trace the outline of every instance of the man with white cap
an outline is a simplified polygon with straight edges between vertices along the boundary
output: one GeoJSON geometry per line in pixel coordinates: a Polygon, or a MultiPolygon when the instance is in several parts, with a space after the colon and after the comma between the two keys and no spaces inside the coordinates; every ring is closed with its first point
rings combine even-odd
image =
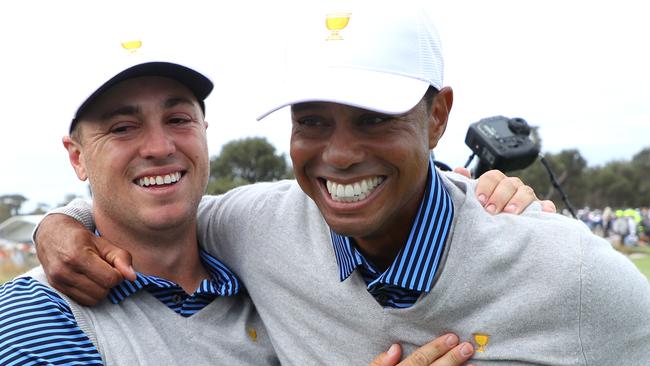
{"type": "MultiPolygon", "coordinates": [[[[239,251],[256,253],[257,260],[237,261],[237,252],[218,251],[242,276],[255,278],[249,290],[271,334],[296,332],[299,324],[312,324],[303,331],[303,339],[326,338],[341,352],[323,364],[341,364],[360,356],[359,344],[382,344],[392,339],[411,349],[432,336],[451,331],[478,347],[472,360],[478,365],[507,364],[582,365],[647,365],[647,350],[650,345],[650,289],[646,278],[626,258],[576,220],[532,210],[520,216],[487,214],[473,194],[473,182],[461,177],[438,174],[429,155],[444,132],[453,100],[452,89],[443,85],[443,60],[438,34],[424,11],[400,5],[390,7],[374,6],[331,15],[330,30],[323,29],[294,50],[302,60],[291,66],[285,95],[260,118],[284,106],[291,106],[292,123],[291,150],[294,172],[302,193],[293,186],[277,186],[275,192],[243,190],[211,206],[202,203],[200,226],[207,247],[236,239],[234,232],[247,232],[239,251]],[[222,216],[242,215],[258,207],[276,207],[276,213],[226,229],[222,216]],[[260,262],[293,263],[292,268],[273,275],[257,270],[260,262]],[[262,235],[261,227],[273,227],[279,238],[265,236],[265,246],[250,245],[262,235]],[[319,214],[326,224],[317,223],[319,214]]],[[[311,348],[304,356],[321,351],[321,346],[304,341],[275,346],[280,355],[308,343],[311,348]]],[[[298,28],[302,35],[310,36],[308,27],[298,28]]],[[[314,28],[322,24],[311,18],[314,28]]]]}
{"type": "Polygon", "coordinates": [[[83,82],[92,82],[70,125],[70,134],[62,139],[71,163],[79,179],[89,180],[94,200],[93,213],[97,232],[132,254],[135,275],[111,290],[108,297],[95,307],[84,307],[50,287],[41,268],[37,268],[0,287],[0,365],[74,364],[79,365],[115,364],[136,365],[279,364],[260,318],[237,277],[226,265],[198,247],[195,219],[199,202],[207,184],[209,167],[204,101],[213,89],[213,83],[203,74],[182,65],[168,62],[145,62],[135,56],[111,69],[94,68],[83,82]]]}
{"type": "Polygon", "coordinates": [[[442,58],[437,34],[423,12],[406,7],[384,9],[379,4],[372,8],[354,9],[332,30],[323,29],[325,14],[314,24],[324,31],[310,41],[319,47],[302,49],[308,67],[291,69],[298,75],[289,79],[294,96],[288,96],[269,111],[291,104],[293,125],[291,152],[297,182],[266,183],[236,189],[223,196],[204,199],[199,210],[199,240],[244,278],[281,360],[289,364],[363,364],[392,342],[399,342],[409,351],[450,330],[477,347],[476,364],[641,364],[650,331],[643,321],[650,315],[650,296],[647,282],[631,263],[573,220],[532,210],[521,216],[487,214],[473,194],[473,182],[458,176],[440,175],[429,155],[444,131],[454,94],[442,84],[442,58]],[[619,314],[619,300],[624,298],[629,311],[619,314]],[[613,329],[626,333],[611,338],[613,329]]]}
{"type": "Polygon", "coordinates": [[[349,19],[335,22],[336,33],[324,28],[325,13],[295,29],[307,38],[295,52],[304,61],[290,65],[285,96],[265,114],[290,104],[292,117],[291,156],[299,188],[289,182],[243,189],[200,207],[199,231],[203,242],[221,256],[249,283],[248,289],[270,333],[281,360],[291,353],[297,365],[335,345],[338,352],[322,355],[321,364],[351,364],[374,355],[361,345],[376,345],[376,351],[389,342],[399,342],[409,351],[433,337],[450,331],[477,347],[472,360],[478,365],[507,364],[584,365],[645,365],[650,341],[650,285],[630,261],[580,223],[567,217],[531,210],[520,216],[487,214],[473,193],[473,182],[463,177],[440,175],[429,157],[445,129],[454,96],[451,89],[443,85],[442,56],[438,35],[424,11],[404,5],[387,7],[374,3],[370,6],[335,15],[349,19]],[[254,212],[260,213],[253,221],[243,219],[254,212]],[[272,271],[263,269],[269,262],[277,265],[272,271]],[[234,243],[225,250],[219,243],[234,243]]]}

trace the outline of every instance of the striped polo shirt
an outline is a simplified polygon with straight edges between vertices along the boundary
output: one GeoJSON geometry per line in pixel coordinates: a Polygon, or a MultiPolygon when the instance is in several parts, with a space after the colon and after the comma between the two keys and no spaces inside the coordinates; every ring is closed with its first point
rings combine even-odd
{"type": "MultiPolygon", "coordinates": [[[[102,365],[102,359],[97,349],[79,327],[67,302],[55,291],[46,285],[30,277],[21,277],[7,283],[0,287],[0,365],[31,365],[54,364],[77,365],[102,365]]],[[[223,263],[202,250],[199,257],[212,278],[202,280],[196,291],[190,296],[179,285],[159,277],[137,273],[136,281],[125,281],[109,291],[108,299],[114,304],[118,304],[128,297],[144,289],[181,316],[188,317],[198,312],[219,296],[233,296],[241,290],[240,281],[223,263]]]]}
{"type": "Polygon", "coordinates": [[[434,167],[433,158],[430,156],[427,183],[424,194],[407,240],[388,269],[382,273],[370,262],[363,256],[352,237],[340,235],[331,230],[331,236],[340,273],[340,280],[344,282],[357,268],[367,285],[368,292],[383,306],[397,308],[407,308],[413,305],[420,295],[424,292],[429,292],[439,266],[441,257],[453,218],[454,208],[450,197],[440,178],[438,173],[434,167]]]}

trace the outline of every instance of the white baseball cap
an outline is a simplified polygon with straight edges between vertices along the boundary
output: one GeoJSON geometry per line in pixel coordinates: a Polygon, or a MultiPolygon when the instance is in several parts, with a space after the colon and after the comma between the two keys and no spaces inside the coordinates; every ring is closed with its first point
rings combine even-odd
{"type": "Polygon", "coordinates": [[[160,76],[174,79],[184,85],[195,95],[200,106],[205,114],[205,100],[213,89],[213,82],[202,73],[188,66],[175,62],[178,56],[168,56],[182,54],[182,52],[172,52],[168,50],[147,50],[147,44],[143,41],[135,41],[103,43],[101,49],[95,49],[93,57],[86,58],[93,64],[87,64],[83,75],[77,75],[74,82],[78,98],[74,102],[79,103],[74,113],[69,129],[70,134],[77,124],[79,116],[90,103],[111,87],[126,80],[143,76],[160,76]]]}
{"type": "Polygon", "coordinates": [[[441,89],[443,81],[443,60],[441,46],[437,30],[423,8],[407,1],[389,4],[381,1],[353,2],[347,9],[306,15],[300,19],[300,26],[291,29],[297,36],[288,46],[286,60],[286,70],[281,90],[271,92],[271,105],[259,115],[258,120],[283,107],[299,103],[317,101],[338,103],[388,114],[399,114],[407,112],[417,104],[430,86],[441,89]]]}

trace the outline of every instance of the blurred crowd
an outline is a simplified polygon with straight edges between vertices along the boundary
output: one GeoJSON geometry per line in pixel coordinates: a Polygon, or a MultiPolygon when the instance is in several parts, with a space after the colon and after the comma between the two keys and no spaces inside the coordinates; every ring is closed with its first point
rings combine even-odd
{"type": "Polygon", "coordinates": [[[29,243],[18,243],[10,242],[0,239],[0,284],[10,279],[14,276],[24,272],[38,265],[39,264],[33,244],[29,243]]]}
{"type": "Polygon", "coordinates": [[[603,209],[593,209],[586,207],[577,211],[577,218],[583,222],[596,234],[608,239],[613,245],[629,247],[642,247],[650,245],[650,210],[648,207],[617,209],[613,209],[608,206],[603,209]]]}

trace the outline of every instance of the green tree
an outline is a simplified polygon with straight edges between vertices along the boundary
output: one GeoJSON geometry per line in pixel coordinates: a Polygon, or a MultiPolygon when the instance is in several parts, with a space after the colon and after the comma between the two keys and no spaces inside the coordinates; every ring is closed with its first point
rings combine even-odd
{"type": "Polygon", "coordinates": [[[38,204],[37,202],[36,208],[32,210],[29,214],[32,215],[37,215],[44,214],[50,209],[50,205],[46,203],[40,202],[38,204]]]}
{"type": "Polygon", "coordinates": [[[9,194],[0,196],[0,203],[8,207],[12,216],[19,215],[22,204],[28,199],[22,195],[18,194],[9,194]]]}
{"type": "MultiPolygon", "coordinates": [[[[587,165],[586,161],[576,149],[568,149],[556,154],[550,153],[545,153],[545,158],[554,174],[559,184],[569,199],[572,206],[582,206],[585,194],[585,180],[584,176],[587,165]]],[[[561,198],[561,194],[555,188],[552,183],[549,174],[542,163],[538,160],[525,169],[511,174],[518,176],[535,190],[541,198],[552,200],[559,208],[564,208],[565,205],[561,198]]]]}
{"type": "Polygon", "coordinates": [[[630,172],[635,181],[636,187],[636,198],[638,202],[638,206],[650,207],[650,147],[649,147],[640,151],[640,152],[633,156],[631,163],[631,170],[630,172]]]}
{"type": "Polygon", "coordinates": [[[284,154],[276,154],[276,148],[264,138],[256,137],[232,141],[223,146],[221,153],[211,159],[210,168],[210,180],[207,191],[210,194],[219,194],[241,185],[264,181],[273,181],[292,177],[284,154]]]}
{"type": "MultiPolygon", "coordinates": [[[[650,206],[650,147],[642,150],[629,161],[611,161],[602,166],[588,167],[584,159],[576,149],[565,150],[557,154],[547,153],[546,158],[572,205],[576,208],[588,206],[594,208],[602,208],[608,206],[615,208],[644,207],[650,206]]],[[[510,173],[520,177],[537,192],[538,196],[553,200],[560,209],[565,207],[558,192],[554,189],[542,164],[537,162],[522,171],[510,173]]]]}
{"type": "Polygon", "coordinates": [[[4,221],[12,216],[10,207],[0,202],[0,223],[4,222],[4,221]]]}

